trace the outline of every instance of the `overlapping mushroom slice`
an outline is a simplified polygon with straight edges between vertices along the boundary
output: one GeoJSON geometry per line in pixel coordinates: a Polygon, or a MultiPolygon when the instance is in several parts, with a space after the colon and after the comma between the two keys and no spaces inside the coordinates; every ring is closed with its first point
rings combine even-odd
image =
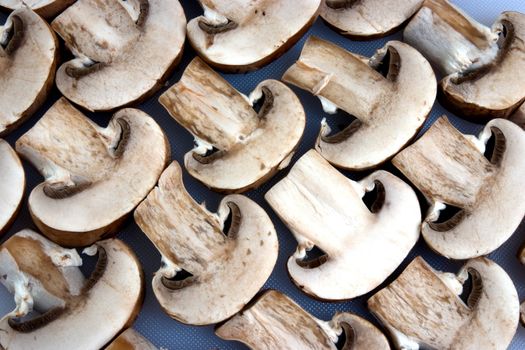
{"type": "Polygon", "coordinates": [[[53,85],[57,58],[57,48],[58,44],[55,35],[47,23],[35,13],[29,9],[25,7],[12,12],[3,26],[0,27],[0,136],[8,133],[30,116],[42,105],[53,85]]]}
{"type": "Polygon", "coordinates": [[[180,60],[186,33],[186,18],[178,0],[78,0],[52,22],[52,27],[63,39],[76,58],[61,65],[57,72],[56,80],[57,86],[64,96],[86,109],[97,111],[114,109],[142,99],[159,89],[167,77],[180,60]]]}
{"type": "Polygon", "coordinates": [[[55,16],[61,12],[66,8],[75,2],[75,0],[0,0],[0,8],[5,8],[11,10],[15,10],[26,6],[30,8],[34,11],[39,15],[47,19],[51,18],[55,16]]]}
{"type": "Polygon", "coordinates": [[[249,99],[237,91],[225,80],[197,57],[187,67],[180,81],[161,96],[159,101],[177,121],[195,136],[197,147],[185,155],[185,166],[189,173],[207,186],[216,190],[227,192],[241,192],[257,187],[271,177],[280,169],[287,166],[302,136],[305,126],[305,115],[304,110],[297,96],[285,85],[275,80],[266,80],[260,83],[251,94],[249,99]],[[254,110],[253,105],[260,100],[264,101],[258,113],[254,110]]]}
{"type": "Polygon", "coordinates": [[[345,332],[346,340],[342,348],[344,350],[385,350],[390,349],[387,339],[374,325],[364,319],[349,313],[337,313],[331,321],[327,322],[316,319],[285,295],[277,291],[270,290],[265,292],[247,308],[216,329],[216,334],[223,339],[240,341],[255,350],[271,350],[276,349],[289,350],[302,349],[306,350],[313,349],[319,350],[324,349],[336,350],[338,339],[345,332]]]}
{"type": "Polygon", "coordinates": [[[139,333],[132,329],[127,329],[107,347],[106,346],[105,350],[156,350],[158,349],[139,333]]]}
{"type": "Polygon", "coordinates": [[[442,117],[415,143],[398,154],[393,160],[393,164],[424,194],[431,204],[429,212],[422,225],[422,235],[433,250],[449,258],[458,259],[466,259],[488,254],[496,249],[508,239],[516,229],[525,215],[525,199],[520,189],[525,188],[525,132],[512,122],[501,119],[492,120],[484,129],[478,138],[463,135],[451,125],[446,117],[442,117]],[[486,150],[489,143],[494,144],[491,156],[486,150]]]}
{"type": "Polygon", "coordinates": [[[89,279],[85,279],[78,267],[82,264],[82,260],[75,250],[65,249],[49,241],[33,231],[25,230],[13,236],[0,247],[0,280],[14,296],[17,305],[16,310],[0,319],[0,348],[7,349],[44,350],[49,349],[100,349],[109,342],[124,328],[130,325],[138,313],[143,297],[143,277],[141,268],[137,259],[133,253],[122,241],[115,239],[102,241],[84,251],[92,256],[98,252],[98,262],[89,279]]]}
{"type": "Polygon", "coordinates": [[[424,0],[408,0],[404,1],[388,0],[323,0],[322,2],[320,15],[326,22],[344,35],[348,36],[354,39],[371,39],[385,36],[395,31],[407,21],[420,7],[424,0]]]}
{"type": "Polygon", "coordinates": [[[525,72],[522,68],[525,63],[525,15],[515,12],[504,12],[491,28],[478,23],[446,0],[426,0],[423,6],[407,26],[404,32],[404,40],[424,54],[446,76],[439,84],[442,103],[455,112],[465,116],[483,120],[489,118],[507,118],[525,99],[525,72]]]}
{"type": "Polygon", "coordinates": [[[321,0],[253,0],[248,2],[243,0],[199,0],[204,10],[203,15],[189,21],[187,28],[189,40],[193,47],[203,59],[213,66],[222,70],[239,72],[256,69],[274,60],[299,40],[315,21],[318,15],[321,0]]]}
{"type": "Polygon", "coordinates": [[[10,225],[14,219],[20,207],[25,188],[25,176],[23,167],[17,155],[7,142],[1,139],[0,140],[0,234],[4,232],[10,225]]]}
{"type": "Polygon", "coordinates": [[[299,59],[283,76],[283,80],[307,90],[320,98],[326,113],[334,114],[339,108],[357,119],[340,132],[330,135],[331,129],[324,121],[315,147],[326,159],[336,166],[354,170],[361,170],[376,166],[394,155],[411,140],[422,126],[431,110],[436,94],[436,81],[431,66],[416,50],[401,42],[391,41],[367,61],[360,56],[351,53],[333,44],[315,37],[310,37],[306,43],[299,59]]]}
{"type": "Polygon", "coordinates": [[[34,221],[41,231],[55,242],[65,246],[85,246],[91,244],[105,235],[114,234],[126,217],[154,186],[168,161],[170,152],[168,142],[163,132],[151,117],[138,109],[123,109],[116,113],[110,121],[107,128],[101,128],[62,98],[51,107],[35,126],[19,139],[16,144],[17,152],[30,161],[45,178],[45,182],[35,187],[29,196],[29,208],[34,221]]]}
{"type": "Polygon", "coordinates": [[[242,309],[254,296],[268,279],[276,262],[278,251],[277,235],[270,219],[261,207],[246,197],[239,195],[229,195],[221,201],[217,214],[211,213],[192,199],[183,186],[181,169],[177,162],[173,162],[162,175],[157,186],[139,206],[135,212],[135,221],[155,245],[162,255],[163,265],[153,278],[153,290],[161,306],[170,316],[183,323],[198,325],[217,323],[231,316],[242,309]],[[225,227],[228,216],[231,218],[229,228],[225,227]]]}
{"type": "Polygon", "coordinates": [[[417,257],[395,281],[368,300],[368,307],[390,332],[398,349],[418,349],[419,347],[435,349],[506,349],[515,334],[519,317],[519,305],[517,293],[512,281],[505,271],[495,263],[485,258],[477,258],[467,262],[457,275],[435,271],[421,257],[417,257]],[[460,297],[465,281],[470,278],[472,282],[472,288],[466,304],[460,297]]]}
{"type": "Polygon", "coordinates": [[[353,298],[369,292],[385,280],[401,263],[418,239],[421,220],[419,203],[413,190],[398,178],[384,171],[378,171],[358,182],[350,180],[336,170],[315,151],[311,150],[296,163],[287,176],[266,193],[265,198],[293,233],[299,244],[295,254],[289,258],[287,266],[293,282],[302,290],[308,294],[324,300],[339,300],[353,298]],[[364,194],[376,191],[376,199],[369,209],[363,201],[364,194]],[[318,258],[308,260],[307,252],[315,247],[326,253],[318,258]]]}

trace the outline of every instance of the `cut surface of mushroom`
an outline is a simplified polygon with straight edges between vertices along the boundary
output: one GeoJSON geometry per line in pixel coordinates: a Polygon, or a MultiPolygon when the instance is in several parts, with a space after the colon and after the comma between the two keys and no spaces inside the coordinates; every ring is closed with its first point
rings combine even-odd
{"type": "Polygon", "coordinates": [[[323,300],[340,300],[353,298],[365,294],[378,286],[399,266],[416,242],[419,236],[421,219],[419,203],[413,190],[398,178],[385,171],[378,171],[358,182],[348,179],[322,158],[315,150],[311,150],[294,165],[289,174],[266,193],[265,197],[270,205],[293,233],[299,244],[295,254],[289,258],[287,265],[289,273],[294,283],[307,294],[323,300]],[[369,209],[363,201],[364,194],[376,190],[377,197],[369,209]],[[319,248],[325,255],[312,260],[308,259],[308,251],[315,247],[319,248]]]}
{"type": "Polygon", "coordinates": [[[263,209],[254,202],[246,197],[239,195],[226,196],[221,202],[217,213],[211,213],[202,205],[196,203],[186,191],[182,182],[182,172],[178,163],[173,162],[162,175],[158,185],[138,207],[135,213],[135,221],[160,252],[163,258],[163,265],[153,278],[153,290],[162,308],[173,318],[184,323],[198,325],[217,323],[231,316],[240,310],[253,298],[269,277],[276,262],[278,251],[278,240],[273,224],[263,209]],[[229,216],[231,218],[229,228],[224,227],[229,216]]]}
{"type": "Polygon", "coordinates": [[[0,135],[6,134],[19,126],[22,122],[33,114],[44,102],[53,85],[57,61],[57,51],[58,43],[52,30],[44,20],[30,9],[26,7],[13,11],[9,16],[3,26],[0,27],[0,135]]]}
{"type": "Polygon", "coordinates": [[[140,334],[132,329],[127,329],[107,347],[104,349],[109,350],[158,350],[155,346],[140,334]]]}
{"type": "Polygon", "coordinates": [[[525,200],[520,190],[525,187],[525,132],[512,122],[501,119],[495,119],[489,122],[478,138],[465,136],[453,127],[446,117],[441,117],[418,141],[398,154],[392,162],[429,200],[431,207],[422,225],[422,234],[429,246],[438,253],[453,259],[466,259],[488,254],[496,249],[512,235],[525,215],[525,200]],[[494,145],[491,156],[485,151],[492,138],[494,145]]]}
{"type": "Polygon", "coordinates": [[[29,197],[29,209],[36,224],[43,233],[55,242],[65,246],[85,246],[91,244],[106,234],[114,234],[125,218],[155,185],[170,157],[169,144],[162,130],[151,117],[137,109],[123,109],[114,114],[107,127],[103,128],[97,125],[72,106],[68,101],[62,98],[53,105],[37,123],[37,124],[16,142],[16,151],[33,164],[46,180],[34,188],[29,197]]]}
{"type": "Polygon", "coordinates": [[[361,170],[374,167],[392,157],[414,137],[422,126],[430,112],[436,96],[436,80],[430,64],[416,50],[401,42],[391,41],[366,62],[362,57],[349,52],[334,44],[315,37],[310,37],[305,44],[299,60],[284,73],[283,80],[306,90],[320,98],[326,113],[334,114],[338,108],[356,119],[342,131],[332,134],[329,126],[324,121],[315,147],[328,161],[339,167],[355,170],[361,170]]]}
{"type": "Polygon", "coordinates": [[[140,265],[134,254],[122,241],[115,239],[101,241],[89,249],[89,253],[98,254],[98,262],[89,279],[85,279],[79,268],[83,262],[76,250],[63,248],[30,230],[23,230],[10,238],[0,246],[0,281],[15,296],[16,309],[0,319],[0,348],[32,350],[56,349],[58,345],[64,349],[94,350],[102,348],[122,330],[131,324],[138,314],[143,296],[143,277],[140,265]]]}
{"type": "Polygon", "coordinates": [[[0,8],[5,8],[11,10],[15,10],[26,6],[30,8],[34,11],[39,15],[47,19],[49,19],[55,16],[61,12],[66,8],[75,2],[75,0],[0,0],[0,8]]]}
{"type": "Polygon", "coordinates": [[[409,0],[400,2],[395,0],[322,0],[320,15],[323,19],[343,35],[356,39],[371,39],[385,36],[395,31],[409,19],[420,7],[424,0],[409,0]]]}
{"type": "Polygon", "coordinates": [[[457,275],[435,271],[421,257],[417,257],[393,283],[377,293],[368,300],[368,308],[381,321],[391,334],[397,349],[418,349],[418,347],[436,349],[506,349],[515,334],[519,318],[519,305],[517,292],[511,279],[503,269],[489,259],[481,258],[470,260],[464,265],[457,275]],[[464,284],[470,277],[472,284],[472,288],[466,303],[460,297],[464,284]]]}
{"type": "Polygon", "coordinates": [[[186,33],[186,18],[179,1],[175,0],[79,0],[51,22],[53,29],[63,38],[68,49],[75,55],[75,59],[62,64],[57,72],[56,79],[57,86],[64,96],[86,109],[95,111],[110,110],[141,100],[158,90],[180,60],[186,33]]]}
{"type": "Polygon", "coordinates": [[[216,334],[223,339],[240,341],[255,350],[270,350],[274,349],[291,350],[297,349],[312,350],[336,350],[338,340],[345,332],[346,340],[341,350],[385,350],[390,349],[387,339],[374,325],[362,318],[349,313],[337,313],[331,321],[327,322],[316,319],[285,295],[277,291],[271,290],[265,292],[260,296],[249,306],[216,329],[216,334]]]}
{"type": "Polygon", "coordinates": [[[25,173],[19,158],[15,152],[7,142],[1,139],[0,140],[0,234],[4,232],[10,225],[14,219],[20,207],[25,188],[25,173]]]}
{"type": "Polygon", "coordinates": [[[305,112],[297,96],[284,84],[275,80],[266,80],[260,83],[250,95],[249,100],[209,67],[200,58],[195,58],[187,67],[180,81],[163,94],[159,100],[175,120],[194,135],[196,142],[196,147],[185,155],[185,167],[191,175],[209,187],[223,192],[242,192],[257,187],[271,177],[280,169],[287,166],[302,136],[305,126],[305,112]],[[260,110],[256,112],[253,106],[258,101],[263,102],[260,110]]]}
{"type": "Polygon", "coordinates": [[[522,68],[525,63],[525,15],[515,12],[504,12],[491,28],[485,26],[477,22],[446,0],[427,0],[407,26],[404,32],[404,40],[424,54],[445,76],[439,85],[441,101],[444,105],[460,115],[482,120],[490,118],[507,118],[525,99],[525,72],[522,68]]]}

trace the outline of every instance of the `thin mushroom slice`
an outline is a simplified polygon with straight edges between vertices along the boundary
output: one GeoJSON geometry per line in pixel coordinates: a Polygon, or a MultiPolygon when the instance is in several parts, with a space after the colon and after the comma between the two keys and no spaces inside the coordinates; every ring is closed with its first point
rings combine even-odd
{"type": "MultiPolygon", "coordinates": [[[[524,326],[525,328],[525,301],[521,303],[520,308],[520,321],[523,327],[524,326]]],[[[525,265],[525,247],[522,247],[519,252],[519,253],[518,257],[521,264],[524,265],[525,265]]]]}
{"type": "Polygon", "coordinates": [[[122,241],[114,239],[102,241],[84,251],[94,256],[98,251],[98,261],[95,269],[87,280],[79,269],[83,261],[75,250],[63,248],[30,230],[24,230],[14,235],[0,246],[0,280],[14,296],[17,306],[14,311],[0,319],[0,348],[5,349],[44,350],[57,348],[57,343],[62,349],[97,350],[103,347],[109,342],[124,328],[128,327],[137,316],[142,302],[143,292],[143,277],[140,265],[135,255],[122,241]]]}
{"type": "Polygon", "coordinates": [[[368,300],[368,308],[384,325],[390,333],[398,349],[418,349],[418,348],[471,350],[486,349],[506,349],[515,334],[519,319],[519,305],[517,292],[511,279],[500,266],[486,258],[478,258],[467,261],[457,275],[436,271],[420,257],[416,257],[395,281],[368,300]],[[472,289],[466,303],[460,297],[464,284],[470,278],[472,282],[472,289]]]}
{"type": "Polygon", "coordinates": [[[74,0],[0,0],[0,8],[4,8],[10,10],[15,10],[20,8],[27,7],[31,9],[44,18],[49,19],[54,17],[76,1],[74,0]]]}
{"type": "Polygon", "coordinates": [[[486,255],[495,250],[512,235],[525,215],[525,199],[520,190],[525,187],[525,132],[513,123],[502,119],[495,119],[488,123],[478,138],[465,136],[453,127],[446,117],[441,117],[418,141],[398,154],[392,162],[426,197],[432,206],[422,225],[422,234],[428,245],[438,253],[453,259],[466,259],[486,255]],[[494,145],[492,150],[486,148],[491,139],[494,145]]]}
{"type": "Polygon", "coordinates": [[[269,179],[279,170],[287,166],[302,136],[305,126],[305,112],[297,96],[285,85],[275,80],[265,80],[258,85],[248,98],[237,91],[224,79],[197,57],[187,67],[180,81],[161,96],[159,101],[168,111],[174,119],[195,136],[196,147],[185,155],[185,167],[191,175],[212,189],[224,192],[243,192],[257,187],[269,179]],[[262,105],[257,113],[254,109],[254,104],[259,101],[262,105]]]}
{"type": "Polygon", "coordinates": [[[276,262],[278,251],[278,240],[273,224],[263,209],[254,202],[246,197],[239,195],[226,196],[221,202],[217,214],[211,213],[202,205],[196,203],[186,191],[182,182],[182,172],[178,163],[173,162],[162,175],[157,186],[139,206],[135,212],[135,221],[161,253],[163,265],[153,278],[153,291],[161,306],[168,315],[183,323],[197,325],[213,324],[224,320],[239,311],[253,298],[269,277],[276,262]],[[229,215],[231,219],[229,228],[225,227],[229,215]]]}
{"type": "Polygon", "coordinates": [[[398,178],[385,171],[378,171],[358,182],[348,179],[322,158],[315,150],[311,150],[294,165],[289,174],[266,193],[265,198],[270,205],[293,233],[298,242],[297,250],[289,259],[287,265],[289,273],[294,283],[304,292],[316,298],[326,300],[340,300],[353,298],[371,291],[384,281],[401,263],[418,240],[421,220],[419,203],[413,189],[398,178]],[[363,200],[365,193],[375,191],[377,196],[369,209],[363,200]],[[315,247],[325,253],[321,257],[310,259],[307,253],[315,247]]]}
{"type": "Polygon", "coordinates": [[[56,80],[57,86],[64,96],[79,105],[89,110],[96,111],[112,110],[142,100],[159,89],[181,59],[186,31],[186,17],[178,0],[78,0],[52,22],[52,27],[64,40],[66,45],[76,58],[61,65],[57,73],[56,80]]]}
{"type": "Polygon", "coordinates": [[[490,118],[506,118],[525,101],[525,72],[522,68],[525,63],[525,15],[515,12],[504,12],[491,28],[482,25],[445,0],[426,0],[423,6],[407,26],[404,32],[404,40],[421,52],[446,76],[439,84],[441,102],[455,113],[478,120],[484,120],[490,118]]]}
{"type": "Polygon", "coordinates": [[[19,158],[15,152],[7,142],[1,139],[0,140],[0,234],[6,231],[13,221],[20,207],[25,189],[25,173],[19,158]]]}
{"type": "Polygon", "coordinates": [[[157,350],[157,348],[152,344],[149,341],[136,331],[132,329],[127,329],[107,347],[106,346],[105,350],[157,350]]]}
{"type": "Polygon", "coordinates": [[[254,350],[267,350],[278,349],[287,350],[302,349],[306,350],[337,349],[336,344],[344,332],[346,340],[342,348],[344,350],[385,350],[390,349],[387,338],[374,325],[364,319],[349,313],[337,313],[331,321],[327,322],[316,319],[285,295],[277,291],[271,290],[265,292],[255,300],[252,304],[217,328],[215,332],[221,338],[227,340],[238,340],[254,350]]]}
{"type": "Polygon", "coordinates": [[[243,0],[199,0],[205,14],[190,21],[187,26],[188,38],[193,47],[204,60],[214,67],[227,71],[241,72],[256,69],[272,61],[278,57],[299,40],[315,21],[318,15],[321,0],[253,0],[248,2],[243,0]]]}
{"type": "Polygon", "coordinates": [[[115,233],[128,214],[143,200],[156,183],[170,157],[169,144],[162,130],[150,116],[137,109],[123,109],[114,114],[107,127],[103,128],[97,125],[72,106],[68,101],[61,97],[35,125],[16,142],[16,151],[33,164],[46,180],[34,188],[29,197],[29,208],[34,222],[43,233],[54,241],[64,246],[88,246],[101,238],[115,233]]]}
{"type": "Polygon", "coordinates": [[[29,8],[24,7],[11,12],[4,25],[0,27],[0,136],[8,133],[16,128],[36,111],[45,101],[53,85],[57,61],[57,53],[58,43],[53,32],[47,23],[29,8]]]}
{"type": "Polygon", "coordinates": [[[336,29],[340,33],[353,39],[362,40],[368,40],[385,36],[395,31],[407,21],[418,11],[424,0],[408,0],[404,1],[388,0],[322,0],[320,15],[328,24],[336,29]]]}
{"type": "Polygon", "coordinates": [[[354,170],[362,170],[376,166],[393,156],[411,140],[422,126],[430,112],[436,96],[436,80],[430,64],[416,50],[401,42],[390,41],[371,58],[367,62],[361,57],[331,43],[315,37],[310,37],[305,44],[299,60],[284,73],[283,80],[308,91],[320,98],[326,113],[333,114],[339,109],[356,118],[346,129],[332,135],[330,128],[323,120],[321,131],[315,147],[328,161],[339,167],[354,170]]]}

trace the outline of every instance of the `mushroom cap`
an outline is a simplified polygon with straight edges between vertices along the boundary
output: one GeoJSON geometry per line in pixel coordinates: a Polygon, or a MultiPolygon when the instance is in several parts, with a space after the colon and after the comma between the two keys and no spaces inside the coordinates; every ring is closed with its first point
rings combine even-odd
{"type": "Polygon", "coordinates": [[[371,291],[384,281],[401,263],[418,240],[421,220],[419,203],[413,189],[398,178],[385,171],[378,171],[358,182],[348,179],[329,164],[316,151],[310,150],[293,167],[287,176],[266,193],[265,198],[270,205],[293,233],[299,244],[295,254],[289,258],[287,266],[292,280],[302,291],[317,298],[325,300],[340,300],[353,298],[371,291]],[[362,197],[375,188],[378,193],[376,202],[370,210],[363,202],[362,197]],[[315,246],[322,250],[326,255],[313,261],[305,260],[306,252],[315,246]]]}
{"type": "Polygon", "coordinates": [[[422,225],[422,235],[429,246],[438,253],[453,259],[467,259],[488,254],[496,249],[512,235],[521,222],[525,214],[525,200],[520,190],[525,188],[525,132],[512,122],[501,119],[495,119],[489,122],[477,139],[464,136],[449,123],[446,117],[442,117],[415,143],[401,152],[393,159],[393,163],[429,200],[432,207],[422,225]],[[442,222],[438,220],[443,204],[457,208],[458,212],[449,220],[442,222]],[[484,155],[484,149],[492,134],[495,141],[493,156],[489,161],[484,155]]]}
{"type": "Polygon", "coordinates": [[[275,80],[266,80],[260,83],[251,94],[249,100],[231,86],[228,82],[215,72],[199,58],[195,58],[187,67],[180,81],[163,94],[159,100],[175,120],[193,134],[198,142],[196,148],[185,155],[185,167],[191,175],[212,189],[224,192],[243,192],[257,187],[269,179],[279,170],[286,167],[301,139],[305,126],[305,113],[301,103],[295,94],[284,84],[275,80]],[[252,107],[254,102],[261,99],[265,101],[258,114],[252,107]],[[208,156],[202,150],[202,143],[213,149],[217,152],[208,156]]]}
{"type": "Polygon", "coordinates": [[[0,176],[2,180],[0,183],[0,234],[4,232],[10,225],[14,219],[20,207],[25,189],[25,173],[19,158],[9,144],[0,138],[0,176]]]}
{"type": "Polygon", "coordinates": [[[200,0],[205,14],[189,21],[187,28],[189,41],[198,54],[209,64],[222,70],[239,72],[256,69],[270,62],[279,56],[299,40],[315,21],[318,15],[321,0],[253,0],[248,3],[243,0],[200,0]]]}
{"type": "Polygon", "coordinates": [[[23,7],[12,12],[6,21],[6,25],[0,27],[0,79],[0,134],[4,135],[16,128],[20,124],[31,115],[42,105],[53,85],[54,78],[57,61],[57,51],[58,43],[53,32],[47,23],[29,8],[23,7]],[[11,38],[7,44],[2,42],[3,37],[7,30],[11,38]],[[26,79],[29,75],[32,79],[26,79]]]}
{"type": "Polygon", "coordinates": [[[162,254],[164,266],[155,275],[152,282],[155,295],[164,311],[173,318],[183,323],[197,325],[213,324],[224,320],[239,311],[253,298],[269,277],[277,260],[278,248],[277,236],[271,220],[262,208],[246,197],[239,195],[226,196],[221,202],[217,214],[209,213],[204,206],[196,203],[186,191],[182,182],[182,172],[178,163],[174,162],[162,174],[158,185],[138,207],[135,213],[135,221],[162,254]],[[231,224],[228,232],[223,234],[224,224],[229,214],[231,215],[231,224]],[[191,276],[181,280],[177,273],[183,271],[191,276]]]}
{"type": "Polygon", "coordinates": [[[130,328],[125,331],[116,338],[110,345],[104,349],[109,350],[156,350],[158,349],[145,338],[140,334],[134,330],[130,328]]]}
{"type": "Polygon", "coordinates": [[[65,99],[61,97],[31,129],[16,142],[17,152],[31,162],[44,177],[45,181],[34,188],[29,197],[29,208],[35,223],[43,233],[54,241],[65,246],[84,246],[93,243],[105,234],[114,234],[125,218],[155,185],[170,157],[169,144],[162,130],[152,118],[140,110],[128,108],[118,111],[111,119],[107,128],[101,128],[76,109],[65,99]]]}
{"type": "Polygon", "coordinates": [[[178,0],[131,0],[126,2],[110,0],[78,0],[52,22],[52,27],[64,40],[66,45],[77,58],[62,64],[57,72],[56,79],[57,86],[64,96],[81,106],[91,111],[111,110],[141,100],[158,90],[180,60],[184,43],[186,30],[186,17],[178,0]]]}
{"type": "Polygon", "coordinates": [[[374,167],[392,157],[412,139],[423,125],[430,112],[436,96],[436,81],[434,73],[430,65],[422,55],[406,44],[396,41],[390,41],[367,62],[361,57],[331,43],[315,37],[310,37],[305,44],[299,60],[284,73],[283,80],[307,90],[321,98],[324,106],[328,104],[357,118],[345,130],[330,136],[330,127],[323,125],[315,147],[328,161],[339,167],[354,170],[362,170],[374,167]],[[379,71],[385,69],[389,72],[385,77],[379,71]]]}
{"type": "Polygon", "coordinates": [[[404,1],[388,0],[322,0],[320,15],[326,22],[342,34],[351,38],[359,40],[363,39],[367,40],[385,36],[395,31],[407,21],[419,8],[424,0],[408,0],[404,1]]]}
{"type": "Polygon", "coordinates": [[[519,317],[519,305],[517,292],[511,279],[500,266],[486,258],[478,258],[468,261],[457,275],[438,272],[431,268],[421,257],[417,257],[393,283],[377,293],[368,300],[368,308],[384,325],[390,331],[397,348],[418,348],[419,345],[426,348],[443,349],[506,349],[515,334],[519,317]],[[466,305],[460,297],[461,288],[470,275],[473,286],[466,305]]]}
{"type": "Polygon", "coordinates": [[[0,8],[7,8],[5,9],[14,10],[26,6],[30,8],[38,14],[44,18],[48,19],[52,18],[61,12],[66,8],[75,2],[75,0],[0,0],[0,8]]]}

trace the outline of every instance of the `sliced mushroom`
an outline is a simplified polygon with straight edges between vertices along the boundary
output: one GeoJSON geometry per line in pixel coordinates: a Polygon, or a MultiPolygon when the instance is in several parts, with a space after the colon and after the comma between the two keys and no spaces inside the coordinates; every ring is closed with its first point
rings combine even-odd
{"type": "Polygon", "coordinates": [[[321,0],[253,0],[248,2],[243,0],[199,0],[204,11],[203,15],[189,21],[187,28],[189,41],[201,57],[210,64],[222,70],[239,72],[256,69],[270,62],[278,57],[299,40],[315,21],[318,16],[321,0]]]}
{"type": "Polygon", "coordinates": [[[0,26],[0,87],[0,136],[8,133],[17,127],[37,110],[44,102],[53,85],[57,61],[57,51],[58,43],[53,32],[47,23],[29,8],[24,7],[12,12],[3,26],[0,26]]]}
{"type": "Polygon", "coordinates": [[[395,31],[407,21],[420,7],[424,0],[407,0],[403,1],[389,0],[322,0],[320,16],[330,25],[342,34],[351,38],[359,40],[365,39],[367,40],[385,36],[395,31]]]}
{"type": "Polygon", "coordinates": [[[513,123],[502,119],[496,119],[489,122],[478,138],[463,135],[451,125],[446,117],[441,117],[418,141],[398,154],[392,162],[426,197],[432,206],[422,225],[422,234],[429,246],[438,253],[453,259],[466,259],[485,255],[495,250],[509,238],[519,225],[525,214],[525,199],[519,189],[525,189],[525,132],[513,123]],[[494,144],[493,150],[487,149],[490,141],[494,144]]]}
{"type": "Polygon", "coordinates": [[[29,7],[39,15],[47,19],[53,18],[54,17],[61,12],[66,8],[75,2],[75,0],[0,0],[0,8],[5,8],[9,10],[14,10],[25,7],[29,7]]]}
{"type": "Polygon", "coordinates": [[[162,130],[151,117],[138,109],[123,109],[116,113],[110,121],[107,128],[101,128],[62,98],[51,107],[35,126],[19,139],[16,144],[17,152],[30,161],[45,178],[45,182],[35,187],[29,197],[29,208],[34,221],[41,231],[52,240],[64,246],[86,246],[107,235],[114,234],[126,217],[154,186],[167,163],[170,157],[169,144],[162,130]]]}
{"type": "Polygon", "coordinates": [[[231,316],[240,310],[253,298],[269,277],[276,262],[278,251],[278,240],[273,224],[264,210],[251,200],[241,195],[229,195],[221,201],[217,214],[208,212],[204,205],[197,204],[186,191],[182,182],[182,173],[179,164],[174,161],[162,175],[158,185],[138,207],[135,213],[135,221],[162,254],[163,265],[153,278],[153,290],[162,308],[173,318],[184,323],[198,325],[217,323],[231,316]],[[226,227],[228,216],[231,223],[226,227]]]}
{"type": "Polygon", "coordinates": [[[320,98],[326,113],[334,114],[338,108],[356,118],[350,125],[340,132],[330,135],[331,129],[323,120],[321,131],[315,147],[326,159],[336,166],[354,170],[361,170],[374,167],[390,158],[406,145],[417,133],[424,123],[431,110],[436,94],[436,81],[431,66],[416,50],[401,42],[391,41],[366,62],[362,57],[351,53],[331,43],[315,37],[310,37],[305,44],[300,59],[283,75],[283,80],[307,90],[320,98]]]}
{"type": "Polygon", "coordinates": [[[107,347],[106,346],[105,350],[156,350],[158,349],[139,333],[132,329],[127,329],[107,347]]]}
{"type": "Polygon", "coordinates": [[[252,349],[257,350],[265,350],[280,349],[284,350],[307,349],[317,350],[326,349],[336,350],[339,337],[345,336],[346,340],[342,348],[344,350],[385,350],[390,349],[387,339],[374,325],[362,318],[349,313],[337,313],[331,321],[327,322],[316,319],[285,295],[277,291],[271,290],[265,292],[255,300],[252,304],[216,329],[216,334],[226,340],[236,340],[242,342],[252,349]]]}
{"type": "Polygon", "coordinates": [[[207,186],[216,190],[227,192],[242,192],[257,187],[269,179],[279,170],[287,166],[302,136],[305,126],[305,115],[304,110],[297,96],[285,85],[275,80],[266,80],[260,83],[251,94],[249,99],[233,88],[228,82],[215,72],[199,58],[195,58],[187,67],[180,81],[161,96],[159,100],[177,122],[193,134],[196,140],[196,147],[185,155],[185,166],[189,173],[207,186]],[[263,103],[258,113],[254,110],[253,105],[261,99],[263,103]]]}
{"type": "Polygon", "coordinates": [[[266,193],[265,198],[295,236],[299,244],[295,254],[289,258],[287,266],[293,282],[306,293],[322,300],[336,300],[349,299],[365,294],[378,286],[400,265],[418,239],[421,220],[419,203],[413,189],[398,178],[384,171],[378,171],[358,182],[350,180],[336,170],[315,151],[311,150],[296,163],[287,176],[266,193]],[[369,209],[363,201],[365,194],[376,190],[376,197],[369,209]],[[308,252],[315,247],[319,249],[325,254],[313,259],[308,258],[308,252]]]}
{"type": "Polygon", "coordinates": [[[439,84],[441,102],[453,111],[464,116],[481,120],[489,118],[506,118],[525,101],[525,72],[522,68],[525,63],[525,15],[515,12],[504,12],[491,28],[485,26],[475,21],[456,7],[445,0],[427,0],[405,29],[404,40],[423,53],[446,77],[439,84]]]}
{"type": "Polygon", "coordinates": [[[395,281],[368,300],[368,308],[388,329],[398,349],[418,349],[419,347],[435,349],[506,349],[515,334],[519,317],[519,305],[517,292],[511,279],[503,269],[489,259],[479,258],[468,261],[457,275],[436,271],[425,262],[421,257],[417,257],[395,281]],[[472,284],[472,288],[466,303],[460,298],[464,284],[470,277],[472,284]]]}
{"type": "Polygon", "coordinates": [[[525,129],[525,104],[523,104],[509,119],[518,125],[523,129],[525,129]]]}
{"type": "Polygon", "coordinates": [[[66,45],[76,58],[61,65],[57,73],[56,80],[57,86],[64,96],[81,106],[91,111],[112,110],[139,101],[156,92],[163,84],[180,60],[186,33],[186,18],[178,0],[78,0],[52,22],[52,27],[64,40],[66,45]]]}
{"type": "Polygon", "coordinates": [[[17,155],[7,142],[1,139],[0,140],[0,234],[4,232],[11,224],[19,210],[25,189],[25,176],[23,167],[17,155]]]}
{"type": "Polygon", "coordinates": [[[14,296],[17,305],[16,310],[0,319],[0,348],[36,350],[53,349],[100,349],[136,318],[142,302],[143,292],[143,277],[141,268],[135,255],[122,241],[114,239],[102,241],[85,251],[91,255],[98,253],[98,261],[95,269],[88,280],[84,278],[78,267],[82,264],[82,260],[75,250],[65,249],[49,241],[33,231],[25,230],[13,236],[0,247],[0,280],[14,296]]]}

